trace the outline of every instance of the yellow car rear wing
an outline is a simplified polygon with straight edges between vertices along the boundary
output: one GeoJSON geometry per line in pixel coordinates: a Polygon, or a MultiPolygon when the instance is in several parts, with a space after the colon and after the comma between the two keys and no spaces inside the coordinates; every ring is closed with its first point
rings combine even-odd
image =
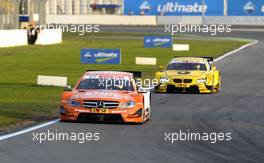
{"type": "MultiPolygon", "coordinates": [[[[190,57],[197,58],[201,58],[205,59],[209,62],[211,63],[214,62],[214,58],[213,57],[203,56],[204,57],[199,56],[195,57],[197,56],[190,56],[190,57]]],[[[175,56],[174,58],[188,57],[189,56],[175,56]]]]}

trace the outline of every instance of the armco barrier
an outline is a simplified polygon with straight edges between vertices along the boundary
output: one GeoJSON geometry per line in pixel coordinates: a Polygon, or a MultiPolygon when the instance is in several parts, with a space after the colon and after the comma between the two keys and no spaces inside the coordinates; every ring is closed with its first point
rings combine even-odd
{"type": "Polygon", "coordinates": [[[242,25],[264,25],[264,17],[260,16],[204,16],[206,17],[198,16],[127,16],[105,15],[106,16],[99,15],[46,15],[46,23],[53,24],[88,24],[111,25],[132,25],[130,26],[137,25],[154,25],[175,24],[179,24],[180,22],[183,24],[195,24],[199,25],[204,24],[219,24],[242,25]]]}
{"type": "Polygon", "coordinates": [[[158,25],[171,24],[180,24],[178,23],[187,24],[202,24],[203,22],[203,18],[200,16],[157,16],[157,23],[158,25]]]}
{"type": "Polygon", "coordinates": [[[222,24],[239,25],[258,25],[263,26],[264,24],[264,17],[262,16],[209,16],[204,18],[204,24],[222,24]]]}
{"type": "Polygon", "coordinates": [[[262,16],[204,16],[206,17],[198,16],[158,16],[157,19],[157,23],[158,25],[171,24],[179,24],[180,22],[183,24],[195,24],[199,25],[203,24],[207,24],[211,25],[212,24],[217,24],[238,25],[256,25],[263,26],[264,24],[264,17],[262,16]]]}
{"type": "Polygon", "coordinates": [[[156,20],[156,16],[127,16],[107,15],[103,16],[99,15],[47,15],[46,18],[46,24],[91,24],[110,25],[157,25],[156,20]]]}
{"type": "Polygon", "coordinates": [[[25,30],[0,30],[0,47],[8,47],[21,46],[29,44],[27,42],[27,31],[25,30]]]}

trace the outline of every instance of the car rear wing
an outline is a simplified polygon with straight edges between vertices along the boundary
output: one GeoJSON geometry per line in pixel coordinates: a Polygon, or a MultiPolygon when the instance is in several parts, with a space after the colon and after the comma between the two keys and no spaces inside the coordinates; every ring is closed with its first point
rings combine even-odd
{"type": "Polygon", "coordinates": [[[212,57],[201,57],[205,59],[210,63],[213,63],[214,62],[214,58],[212,57]]]}
{"type": "Polygon", "coordinates": [[[142,72],[140,71],[124,71],[127,72],[131,73],[135,76],[133,77],[140,78],[142,77],[142,72]]]}
{"type": "Polygon", "coordinates": [[[132,73],[135,78],[141,78],[142,76],[142,72],[140,71],[128,71],[114,70],[86,70],[86,72],[91,71],[112,71],[123,72],[132,73]]]}
{"type": "MultiPolygon", "coordinates": [[[[199,56],[196,58],[201,58],[205,59],[209,62],[211,63],[214,62],[214,58],[213,57],[209,57],[205,56],[203,57],[199,56]]],[[[174,58],[188,57],[197,57],[195,56],[175,56],[174,58]]]]}

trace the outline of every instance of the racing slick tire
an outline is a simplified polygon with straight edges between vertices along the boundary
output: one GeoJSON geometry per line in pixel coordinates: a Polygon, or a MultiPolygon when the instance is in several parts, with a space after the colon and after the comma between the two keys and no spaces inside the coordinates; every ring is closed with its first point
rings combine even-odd
{"type": "Polygon", "coordinates": [[[211,88],[212,93],[218,93],[220,91],[221,85],[221,81],[219,77],[219,81],[218,84],[215,85],[213,81],[213,84],[211,88]]]}

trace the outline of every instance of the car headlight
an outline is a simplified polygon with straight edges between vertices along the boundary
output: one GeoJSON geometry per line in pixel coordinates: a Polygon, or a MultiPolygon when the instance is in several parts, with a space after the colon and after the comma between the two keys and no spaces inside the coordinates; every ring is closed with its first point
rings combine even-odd
{"type": "Polygon", "coordinates": [[[165,77],[161,77],[160,79],[160,83],[165,83],[170,81],[170,79],[169,78],[164,76],[165,77]]]}
{"type": "Polygon", "coordinates": [[[69,100],[68,103],[69,106],[74,107],[80,107],[81,105],[81,103],[77,101],[73,100],[69,100]]]}
{"type": "Polygon", "coordinates": [[[120,108],[122,109],[126,109],[135,107],[135,102],[132,100],[128,101],[123,103],[121,103],[120,108]]]}
{"type": "Polygon", "coordinates": [[[201,78],[196,80],[198,84],[199,83],[203,83],[207,82],[207,78],[201,78]]]}

